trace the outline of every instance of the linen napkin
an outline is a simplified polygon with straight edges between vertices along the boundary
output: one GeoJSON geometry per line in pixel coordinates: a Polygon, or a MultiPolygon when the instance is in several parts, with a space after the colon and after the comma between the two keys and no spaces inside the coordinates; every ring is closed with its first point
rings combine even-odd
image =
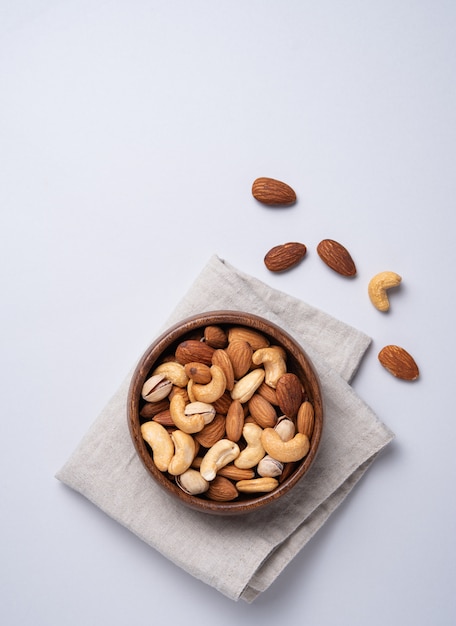
{"type": "Polygon", "coordinates": [[[147,473],[134,449],[128,429],[126,409],[131,372],[96,420],[69,459],[56,475],[59,480],[82,494],[109,515],[190,574],[234,600],[243,599],[249,603],[267,589],[349,493],[378,454],[394,438],[392,433],[349,385],[371,340],[368,336],[329,315],[246,274],[214,255],[209,261],[157,336],[170,325],[197,312],[221,309],[242,310],[263,316],[288,331],[303,347],[313,361],[321,382],[324,401],[325,421],[320,449],[309,473],[285,496],[262,511],[225,518],[191,510],[163,491],[147,473]]]}

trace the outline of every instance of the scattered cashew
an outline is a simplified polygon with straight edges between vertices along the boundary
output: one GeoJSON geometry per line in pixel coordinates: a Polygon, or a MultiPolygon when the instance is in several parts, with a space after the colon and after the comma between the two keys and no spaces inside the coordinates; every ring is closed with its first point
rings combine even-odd
{"type": "Polygon", "coordinates": [[[236,443],[226,439],[221,439],[208,450],[201,461],[200,470],[201,474],[206,480],[210,481],[214,479],[219,469],[235,460],[240,453],[240,448],[236,443]]]}
{"type": "Polygon", "coordinates": [[[163,399],[168,396],[173,386],[172,381],[167,378],[164,374],[156,374],[147,379],[143,385],[141,394],[144,400],[151,402],[155,402],[163,399]]]}
{"type": "Polygon", "coordinates": [[[255,467],[264,456],[265,452],[264,448],[261,442],[261,438],[263,430],[261,427],[254,423],[245,423],[242,433],[247,445],[240,453],[238,457],[234,461],[235,466],[242,469],[249,469],[255,467]]]}
{"type": "Polygon", "coordinates": [[[222,369],[216,365],[212,365],[210,368],[212,377],[211,381],[205,385],[194,383],[192,386],[192,395],[199,401],[209,403],[213,403],[222,396],[226,388],[226,378],[222,369]]]}
{"type": "Polygon", "coordinates": [[[387,290],[393,287],[397,287],[401,282],[401,276],[391,271],[384,271],[374,276],[370,281],[368,285],[368,294],[373,305],[380,311],[384,312],[388,311],[390,306],[388,297],[387,290]]]}
{"type": "Polygon", "coordinates": [[[170,436],[165,427],[158,423],[150,421],[141,425],[141,432],[142,436],[152,449],[154,463],[159,470],[163,472],[167,471],[170,462],[174,454],[174,445],[170,436]]]}
{"type": "Polygon", "coordinates": [[[263,493],[272,491],[279,485],[278,480],[272,477],[262,477],[248,480],[241,480],[236,483],[236,487],[239,492],[248,493],[263,493]]]}
{"type": "Polygon", "coordinates": [[[305,457],[310,448],[310,443],[308,437],[298,432],[293,438],[288,441],[283,441],[277,431],[272,428],[265,428],[262,434],[262,444],[266,452],[275,459],[283,463],[298,461],[305,457]]]}
{"type": "Polygon", "coordinates": [[[176,427],[186,433],[190,434],[198,432],[205,426],[205,417],[200,413],[194,413],[186,414],[185,411],[187,405],[183,396],[179,395],[174,395],[170,402],[170,411],[171,417],[176,427]]]}
{"type": "Polygon", "coordinates": [[[182,388],[186,386],[188,381],[188,377],[185,371],[184,366],[177,362],[173,361],[169,361],[163,363],[156,367],[152,373],[153,375],[162,374],[175,385],[182,388]]]}
{"type": "Polygon", "coordinates": [[[198,495],[206,492],[209,486],[209,482],[203,478],[198,470],[190,468],[177,477],[176,475],[176,482],[181,489],[185,492],[191,495],[198,495]]]}
{"type": "Polygon", "coordinates": [[[168,465],[168,472],[172,475],[178,476],[190,468],[195,455],[196,449],[194,440],[192,436],[180,430],[176,430],[170,435],[174,445],[174,454],[168,465]]]}
{"type": "Polygon", "coordinates": [[[271,346],[270,347],[262,348],[255,351],[252,357],[252,362],[256,365],[263,364],[265,371],[265,378],[264,382],[271,387],[275,389],[278,381],[281,376],[286,373],[287,369],[286,362],[286,353],[280,346],[271,346]]]}
{"type": "Polygon", "coordinates": [[[235,384],[231,393],[232,400],[240,400],[241,404],[247,402],[253,395],[263,381],[265,376],[265,371],[262,369],[255,369],[244,376],[238,381],[235,384]]]}

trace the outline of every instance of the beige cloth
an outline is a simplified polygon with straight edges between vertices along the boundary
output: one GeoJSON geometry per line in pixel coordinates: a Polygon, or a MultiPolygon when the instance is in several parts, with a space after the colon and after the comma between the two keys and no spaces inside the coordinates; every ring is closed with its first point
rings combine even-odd
{"type": "Polygon", "coordinates": [[[193,511],[172,498],[154,483],[135,453],[127,426],[126,403],[130,375],[99,416],[68,461],[57,474],[57,478],[86,497],[108,514],[187,572],[235,600],[242,598],[249,603],[266,590],[291,560],[305,545],[347,495],[378,454],[394,437],[349,385],[371,340],[366,335],[326,314],[239,271],[214,255],[169,319],[166,326],[197,312],[220,309],[243,310],[260,315],[281,326],[298,340],[313,360],[321,382],[325,405],[325,425],[319,453],[308,475],[285,497],[261,512],[226,518],[193,511]]]}

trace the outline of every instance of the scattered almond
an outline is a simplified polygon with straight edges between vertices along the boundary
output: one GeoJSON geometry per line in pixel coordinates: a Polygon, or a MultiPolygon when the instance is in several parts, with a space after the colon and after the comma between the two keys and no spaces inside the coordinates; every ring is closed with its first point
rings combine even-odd
{"type": "Polygon", "coordinates": [[[336,272],[347,277],[355,276],[357,271],[355,264],[348,250],[342,244],[330,239],[325,239],[320,242],[317,247],[317,252],[318,254],[325,264],[336,272]]]}
{"type": "Polygon", "coordinates": [[[281,272],[290,269],[298,264],[304,257],[306,255],[307,249],[304,244],[297,242],[290,242],[285,244],[277,245],[268,251],[264,258],[264,263],[269,270],[273,272],[281,272]]]}
{"type": "Polygon", "coordinates": [[[378,353],[378,359],[383,367],[394,376],[403,380],[411,381],[416,380],[419,376],[419,369],[413,357],[402,347],[395,345],[387,345],[378,353]]]}
{"type": "Polygon", "coordinates": [[[293,204],[296,202],[296,193],[288,184],[272,178],[264,177],[260,177],[253,182],[252,189],[252,195],[260,202],[267,205],[276,206],[281,205],[285,206],[293,204]]]}

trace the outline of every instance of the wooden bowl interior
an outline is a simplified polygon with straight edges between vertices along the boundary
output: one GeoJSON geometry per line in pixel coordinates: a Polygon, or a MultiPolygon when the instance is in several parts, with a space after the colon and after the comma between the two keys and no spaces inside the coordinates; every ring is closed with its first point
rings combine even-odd
{"type": "Polygon", "coordinates": [[[319,381],[311,363],[304,351],[290,335],[275,325],[260,317],[247,313],[231,311],[216,311],[193,316],[172,327],[159,337],[146,351],[140,360],[133,375],[130,387],[128,401],[128,423],[133,443],[137,452],[148,471],[163,489],[192,508],[210,513],[226,515],[248,513],[275,501],[290,490],[306,473],[315,459],[321,438],[323,423],[323,407],[319,381]],[[209,325],[230,326],[245,326],[261,332],[274,344],[282,346],[287,351],[287,370],[297,375],[303,384],[308,398],[314,407],[315,421],[310,450],[306,457],[296,464],[294,471],[272,492],[255,496],[242,494],[235,501],[225,502],[212,501],[202,496],[195,496],[187,494],[155,466],[150,449],[141,435],[141,424],[147,420],[140,417],[140,411],[144,402],[140,396],[143,385],[156,365],[164,356],[173,354],[178,344],[186,339],[201,338],[204,327],[209,325]]]}

